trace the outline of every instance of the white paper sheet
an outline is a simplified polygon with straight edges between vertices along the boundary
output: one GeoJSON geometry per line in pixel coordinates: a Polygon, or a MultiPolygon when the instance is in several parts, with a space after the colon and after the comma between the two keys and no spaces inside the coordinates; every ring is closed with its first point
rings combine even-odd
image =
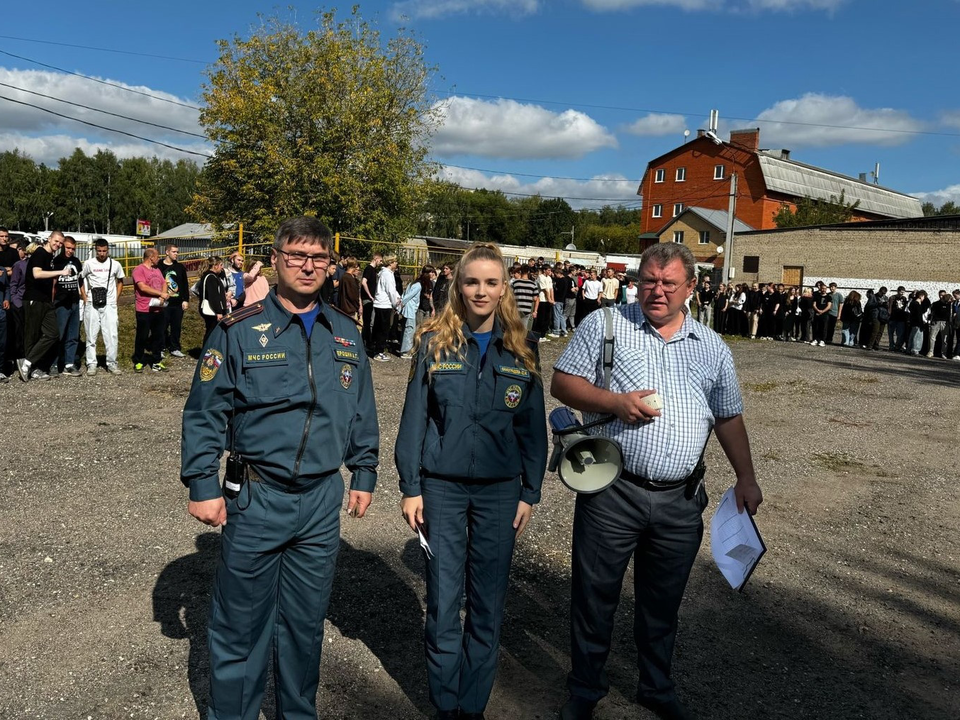
{"type": "Polygon", "coordinates": [[[729,488],[724,494],[711,521],[711,548],[713,556],[719,570],[734,589],[741,590],[761,558],[766,551],[766,547],[752,518],[746,510],[738,514],[733,488],[729,488]]]}

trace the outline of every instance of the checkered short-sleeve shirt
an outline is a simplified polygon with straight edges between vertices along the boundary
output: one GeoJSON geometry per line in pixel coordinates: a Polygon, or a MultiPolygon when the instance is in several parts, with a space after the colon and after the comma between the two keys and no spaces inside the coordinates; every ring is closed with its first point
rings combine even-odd
{"type": "MultiPolygon", "coordinates": [[[[660,417],[645,423],[627,424],[617,418],[591,432],[619,441],[624,450],[625,470],[656,481],[668,482],[683,479],[693,471],[716,419],[732,417],[743,413],[743,402],[730,350],[716,333],[687,316],[678,332],[666,343],[645,318],[639,304],[612,307],[615,342],[610,391],[619,393],[648,389],[657,390],[664,404],[660,417]]],[[[604,311],[594,311],[576,329],[573,338],[555,365],[556,370],[585,378],[598,387],[603,387],[602,348],[605,329],[604,311]]],[[[598,419],[600,415],[584,412],[584,423],[598,419]]]]}

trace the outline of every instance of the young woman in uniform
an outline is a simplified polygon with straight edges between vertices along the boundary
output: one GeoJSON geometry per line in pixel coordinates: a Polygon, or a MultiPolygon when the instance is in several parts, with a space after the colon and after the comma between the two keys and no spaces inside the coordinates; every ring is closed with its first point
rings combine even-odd
{"type": "Polygon", "coordinates": [[[481,719],[495,679],[501,625],[514,543],[530,520],[533,505],[539,500],[547,450],[544,401],[536,345],[531,343],[518,312],[501,252],[494,244],[474,244],[452,272],[448,305],[418,330],[395,456],[399,473],[403,516],[413,531],[422,531],[428,544],[426,568],[427,604],[425,643],[430,698],[441,720],[458,718],[481,719]],[[461,627],[460,611],[465,579],[466,619],[461,627]]]}

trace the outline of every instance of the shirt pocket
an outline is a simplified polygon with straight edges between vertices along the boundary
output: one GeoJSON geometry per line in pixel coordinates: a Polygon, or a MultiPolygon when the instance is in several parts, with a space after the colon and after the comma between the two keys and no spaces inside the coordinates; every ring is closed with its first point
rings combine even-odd
{"type": "Polygon", "coordinates": [[[468,365],[460,360],[456,361],[428,362],[428,370],[430,374],[430,391],[433,400],[441,407],[458,407],[464,405],[464,396],[467,390],[468,378],[474,377],[468,365]]]}
{"type": "MultiPolygon", "coordinates": [[[[618,393],[625,393],[647,389],[660,390],[651,386],[651,379],[650,362],[645,351],[633,348],[615,347],[610,391],[618,393]]],[[[601,363],[599,379],[602,387],[603,379],[603,369],[601,363]]]]}
{"type": "Polygon", "coordinates": [[[292,383],[291,374],[291,353],[288,349],[281,347],[267,349],[262,347],[248,348],[242,347],[241,369],[244,390],[248,402],[255,399],[261,400],[288,397],[291,392],[292,383]]]}
{"type": "Polygon", "coordinates": [[[355,347],[345,347],[338,345],[334,345],[331,350],[334,361],[334,371],[335,379],[334,388],[339,392],[353,395],[357,394],[358,381],[357,377],[361,351],[355,347]]]}
{"type": "Polygon", "coordinates": [[[493,368],[495,379],[492,406],[493,410],[513,413],[518,409],[529,390],[531,379],[530,370],[513,365],[505,365],[495,364],[493,368]]]}

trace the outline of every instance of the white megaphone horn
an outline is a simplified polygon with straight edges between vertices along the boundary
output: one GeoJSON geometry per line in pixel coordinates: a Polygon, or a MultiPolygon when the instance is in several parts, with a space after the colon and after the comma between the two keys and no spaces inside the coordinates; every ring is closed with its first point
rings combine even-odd
{"type": "Polygon", "coordinates": [[[586,434],[583,430],[611,421],[612,415],[584,427],[569,408],[563,407],[550,412],[549,422],[553,431],[554,449],[548,469],[557,472],[562,482],[569,488],[579,493],[595,493],[603,490],[614,482],[620,475],[623,465],[622,449],[619,443],[608,438],[586,434]]]}

